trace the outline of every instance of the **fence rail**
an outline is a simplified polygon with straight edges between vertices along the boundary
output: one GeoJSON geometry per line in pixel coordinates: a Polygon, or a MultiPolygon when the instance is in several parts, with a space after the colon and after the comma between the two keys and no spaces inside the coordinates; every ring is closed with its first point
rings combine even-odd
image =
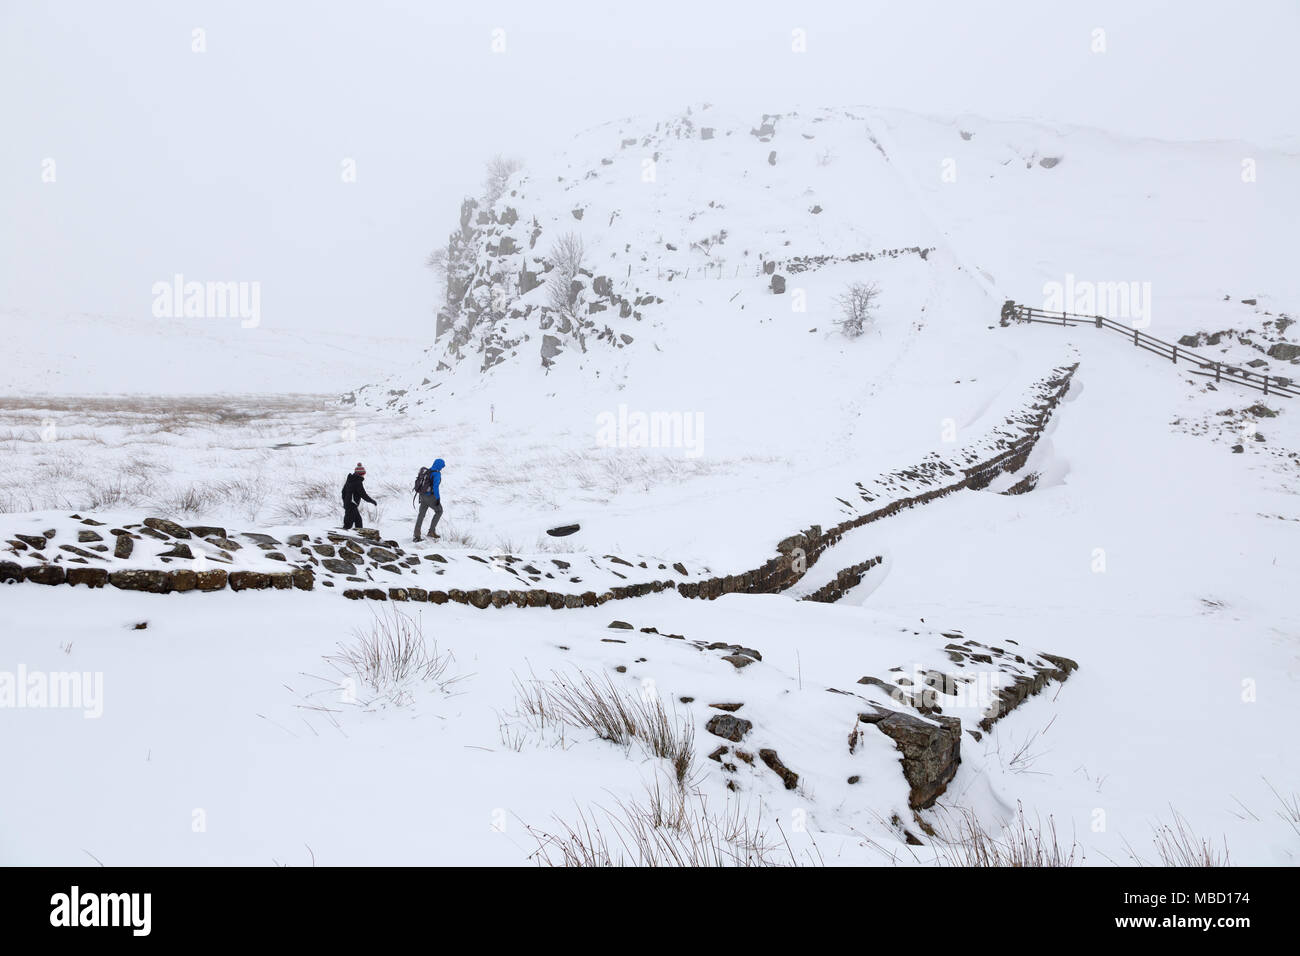
{"type": "Polygon", "coordinates": [[[1136,347],[1144,349],[1176,364],[1181,360],[1193,367],[1186,369],[1189,373],[1209,378],[1220,383],[1226,381],[1261,391],[1266,395],[1275,395],[1283,397],[1300,397],[1300,390],[1290,378],[1265,374],[1201,355],[1183,346],[1160,339],[1102,316],[1090,316],[1066,312],[1052,312],[1023,305],[1008,300],[1002,307],[1001,324],[1005,326],[1013,322],[1039,323],[1066,327],[1088,325],[1121,333],[1136,347]]]}

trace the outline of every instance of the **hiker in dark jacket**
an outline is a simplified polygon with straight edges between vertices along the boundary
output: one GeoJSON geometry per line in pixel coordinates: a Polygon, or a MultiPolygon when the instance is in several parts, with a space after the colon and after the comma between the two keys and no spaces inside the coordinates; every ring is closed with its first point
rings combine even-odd
{"type": "Polygon", "coordinates": [[[344,508],[344,519],[343,526],[344,530],[362,527],[362,520],[358,507],[361,500],[374,504],[378,503],[366,493],[364,486],[364,478],[366,471],[362,464],[358,463],[353,472],[347,476],[342,491],[342,496],[344,508]]]}
{"type": "Polygon", "coordinates": [[[425,486],[426,490],[418,493],[419,507],[415,528],[414,541],[421,542],[421,529],[426,513],[432,508],[433,516],[429,529],[429,536],[434,539],[439,539],[436,528],[443,511],[440,500],[440,491],[441,471],[445,464],[444,459],[438,458],[433,463],[428,472],[425,486]]]}

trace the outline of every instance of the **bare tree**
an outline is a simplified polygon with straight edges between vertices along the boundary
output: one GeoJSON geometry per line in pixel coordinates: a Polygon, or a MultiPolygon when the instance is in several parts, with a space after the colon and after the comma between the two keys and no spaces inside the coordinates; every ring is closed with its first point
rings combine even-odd
{"type": "Polygon", "coordinates": [[[863,334],[876,309],[879,290],[875,285],[859,282],[849,284],[841,295],[836,298],[836,302],[839,307],[841,317],[836,323],[847,337],[855,338],[863,334]]]}
{"type": "Polygon", "coordinates": [[[430,252],[426,260],[425,265],[429,268],[440,278],[445,278],[448,267],[448,248],[444,245],[437,248],[430,252]]]}
{"type": "Polygon", "coordinates": [[[576,304],[576,297],[573,287],[573,283],[580,271],[585,253],[585,248],[581,237],[574,233],[566,233],[558,239],[550,251],[549,258],[553,265],[548,287],[548,301],[552,308],[566,315],[573,316],[576,304]]]}
{"type": "Polygon", "coordinates": [[[486,166],[486,176],[484,184],[486,206],[492,206],[505,192],[509,181],[512,176],[523,168],[523,161],[498,154],[489,161],[486,166]]]}

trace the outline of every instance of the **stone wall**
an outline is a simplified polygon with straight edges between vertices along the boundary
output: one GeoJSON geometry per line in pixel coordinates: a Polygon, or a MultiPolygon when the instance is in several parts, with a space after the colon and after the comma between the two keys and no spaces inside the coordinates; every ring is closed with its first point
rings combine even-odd
{"type": "MultiPolygon", "coordinates": [[[[843,521],[824,531],[819,524],[787,537],[776,545],[777,554],[750,571],[690,581],[656,580],[577,594],[538,589],[431,590],[410,586],[345,588],[341,593],[351,599],[464,603],[476,607],[543,607],[558,609],[596,606],[609,602],[675,589],[682,597],[712,599],[731,593],[766,594],[783,592],[798,583],[819,558],[850,531],[962,490],[985,488],[998,474],[1015,472],[1023,467],[1055,408],[1067,390],[1078,364],[1060,369],[1040,385],[1040,399],[1020,422],[1020,437],[989,449],[987,456],[963,463],[929,461],[894,476],[931,488],[892,500],[887,504],[843,521]]],[[[284,571],[109,569],[48,564],[26,567],[14,562],[0,561],[0,582],[23,581],[52,585],[65,583],[96,588],[111,585],[120,589],[162,593],[189,591],[287,589],[314,590],[316,576],[310,567],[290,567],[284,571]]],[[[861,581],[861,575],[884,560],[879,556],[841,570],[832,581],[804,599],[832,603],[861,581]]],[[[191,531],[156,519],[146,520],[187,538],[191,531]]],[[[264,548],[274,548],[274,539],[262,535],[264,548]]],[[[865,501],[875,500],[863,489],[859,496],[865,501]]],[[[377,531],[358,532],[377,539],[377,531]]],[[[167,536],[151,527],[154,538],[167,536]]]]}
{"type": "MultiPolygon", "coordinates": [[[[1023,436],[987,457],[962,466],[931,462],[902,473],[911,479],[924,483],[939,475],[960,477],[917,494],[896,499],[881,507],[838,523],[824,532],[819,524],[784,539],[775,546],[779,554],[753,570],[679,585],[677,590],[685,597],[711,599],[730,593],[776,593],[786,590],[798,582],[825,552],[836,544],[850,531],[962,490],[986,488],[1000,473],[1012,473],[1023,467],[1052,414],[1067,391],[1078,363],[1061,369],[1043,383],[1043,393],[1039,402],[1031,406],[1029,419],[1023,424],[1023,436]]],[[[847,580],[862,573],[870,564],[848,568],[839,573],[847,580]]]]}

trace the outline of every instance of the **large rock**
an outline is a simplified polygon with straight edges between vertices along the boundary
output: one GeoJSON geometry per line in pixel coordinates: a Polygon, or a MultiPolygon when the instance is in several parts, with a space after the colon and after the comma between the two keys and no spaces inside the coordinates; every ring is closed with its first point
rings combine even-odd
{"type": "Polygon", "coordinates": [[[767,766],[779,775],[782,779],[785,789],[792,790],[796,788],[798,784],[799,775],[786,766],[781,760],[774,749],[759,749],[759,756],[767,766]]]}
{"type": "Polygon", "coordinates": [[[180,569],[169,572],[172,590],[178,592],[184,592],[195,590],[198,585],[198,572],[186,569],[180,569]]]}
{"type": "Polygon", "coordinates": [[[321,561],[323,567],[327,570],[336,573],[350,576],[356,573],[356,566],[351,562],[336,558],[328,558],[321,561]]]}
{"type": "Polygon", "coordinates": [[[248,589],[264,589],[270,586],[270,576],[264,572],[246,571],[236,571],[229,574],[228,583],[231,589],[237,591],[248,589]]]}
{"type": "Polygon", "coordinates": [[[108,569],[92,567],[67,569],[66,576],[67,583],[71,585],[83,584],[91,588],[102,588],[108,581],[108,569]]]}
{"type": "Polygon", "coordinates": [[[112,585],[120,589],[143,591],[151,593],[168,593],[171,589],[171,580],[168,573],[160,570],[140,569],[124,569],[110,572],[109,580],[112,585]]]}
{"type": "Polygon", "coordinates": [[[1289,360],[1300,358],[1300,345],[1285,343],[1276,343],[1269,349],[1267,354],[1273,358],[1290,361],[1289,360]]]}
{"type": "Polygon", "coordinates": [[[144,519],[145,526],[174,538],[187,539],[191,537],[190,531],[176,522],[167,519],[151,517],[144,519]]]}
{"type": "Polygon", "coordinates": [[[28,567],[24,571],[24,577],[26,581],[49,585],[63,584],[67,576],[65,570],[61,565],[48,564],[28,567]]]}
{"type": "Polygon", "coordinates": [[[713,715],[706,724],[706,730],[713,735],[738,743],[752,728],[752,722],[729,713],[713,715]]]}
{"type": "Polygon", "coordinates": [[[928,719],[901,712],[877,708],[876,713],[859,715],[863,723],[873,723],[884,733],[891,738],[902,755],[903,773],[910,787],[909,803],[915,810],[931,807],[954,776],[960,763],[961,722],[956,718],[935,715],[928,719]]]}
{"type": "Polygon", "coordinates": [[[196,572],[197,584],[197,589],[201,591],[212,591],[226,588],[228,573],[223,569],[211,569],[196,572]]]}
{"type": "Polygon", "coordinates": [[[22,566],[15,562],[7,561],[0,561],[0,582],[6,583],[13,582],[19,582],[23,580],[23,575],[22,566]]]}

